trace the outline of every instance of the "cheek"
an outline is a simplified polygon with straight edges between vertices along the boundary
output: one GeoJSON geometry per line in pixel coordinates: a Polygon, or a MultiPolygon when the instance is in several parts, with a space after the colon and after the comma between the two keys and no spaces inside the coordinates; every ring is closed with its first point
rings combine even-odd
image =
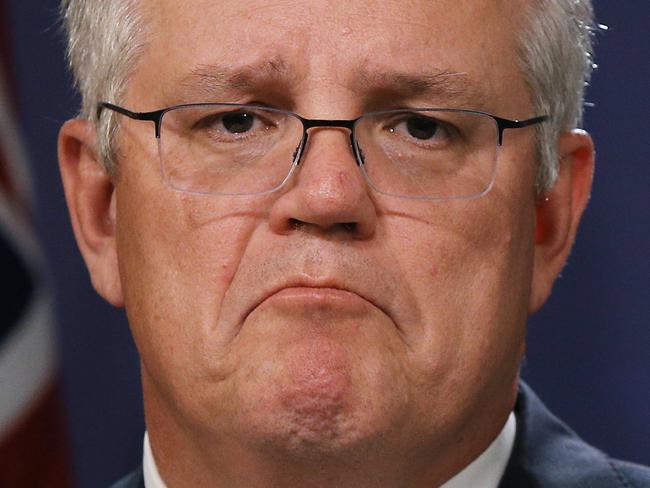
{"type": "Polygon", "coordinates": [[[217,208],[214,201],[193,198],[163,187],[154,191],[137,193],[133,187],[124,186],[124,193],[128,198],[118,199],[118,250],[121,276],[129,322],[144,365],[153,376],[169,383],[167,391],[189,391],[193,386],[189,378],[196,378],[207,373],[218,377],[227,374],[210,346],[214,342],[214,326],[218,320],[221,303],[235,272],[257,220],[255,215],[242,212],[236,208],[217,208]]]}
{"type": "Polygon", "coordinates": [[[465,202],[441,204],[436,210],[436,216],[414,227],[414,221],[396,217],[390,226],[394,229],[401,229],[389,236],[392,257],[399,266],[404,283],[409,283],[409,292],[414,294],[419,305],[419,316],[413,315],[413,323],[405,327],[414,352],[414,360],[425,362],[424,370],[443,373],[453,365],[461,367],[471,361],[479,362],[509,341],[509,337],[519,341],[526,317],[532,260],[532,212],[523,206],[509,206],[500,202],[508,201],[496,193],[494,197],[465,202]]]}

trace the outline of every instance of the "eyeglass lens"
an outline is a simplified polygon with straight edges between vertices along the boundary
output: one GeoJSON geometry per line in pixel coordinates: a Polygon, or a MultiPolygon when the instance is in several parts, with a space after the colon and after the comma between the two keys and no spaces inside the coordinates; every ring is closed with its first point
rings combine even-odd
{"type": "MultiPolygon", "coordinates": [[[[357,120],[354,130],[357,149],[362,159],[362,168],[373,188],[382,193],[405,197],[431,199],[464,198],[480,195],[489,189],[494,178],[497,155],[498,128],[494,118],[480,113],[458,110],[393,110],[367,114],[357,120]]],[[[257,194],[273,191],[283,184],[291,174],[297,149],[301,144],[304,133],[303,123],[297,115],[280,110],[255,107],[211,104],[177,107],[167,111],[162,118],[159,147],[163,176],[171,186],[180,190],[199,193],[230,195],[257,194]]]]}

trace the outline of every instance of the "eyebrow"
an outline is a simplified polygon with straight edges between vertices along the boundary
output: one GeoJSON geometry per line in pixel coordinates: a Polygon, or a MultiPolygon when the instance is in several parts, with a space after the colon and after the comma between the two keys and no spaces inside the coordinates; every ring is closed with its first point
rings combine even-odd
{"type": "MultiPolygon", "coordinates": [[[[213,98],[217,94],[224,94],[230,96],[250,92],[256,89],[273,87],[297,81],[297,77],[282,58],[277,57],[262,62],[238,66],[223,66],[212,64],[202,64],[195,67],[186,75],[176,80],[176,85],[186,88],[191,92],[191,97],[197,94],[213,98]]],[[[189,99],[185,101],[197,101],[189,99]]]]}
{"type": "MultiPolygon", "coordinates": [[[[378,67],[360,66],[352,81],[353,88],[369,100],[391,101],[398,103],[418,98],[434,104],[444,104],[446,108],[469,108],[477,110],[484,109],[487,103],[487,97],[484,91],[467,73],[435,68],[419,72],[400,71],[378,67]]],[[[303,78],[280,56],[259,62],[238,66],[226,66],[214,64],[201,64],[196,66],[186,75],[176,80],[175,85],[185,88],[186,92],[178,102],[193,102],[204,99],[208,101],[229,101],[215,99],[219,96],[228,98],[240,96],[248,93],[264,91],[273,92],[286,96],[303,78]]]]}
{"type": "Polygon", "coordinates": [[[441,69],[433,69],[416,73],[400,71],[362,68],[358,75],[358,84],[384,97],[391,97],[400,100],[412,98],[422,98],[436,102],[445,102],[449,108],[471,108],[475,109],[484,108],[487,103],[487,97],[484,91],[467,73],[441,69]]]}

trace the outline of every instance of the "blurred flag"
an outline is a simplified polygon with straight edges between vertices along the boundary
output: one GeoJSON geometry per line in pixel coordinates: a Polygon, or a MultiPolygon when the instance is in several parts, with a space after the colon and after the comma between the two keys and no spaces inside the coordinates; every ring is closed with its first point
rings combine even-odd
{"type": "Polygon", "coordinates": [[[64,421],[64,412],[59,398],[51,295],[44,284],[43,257],[31,227],[31,183],[26,159],[20,142],[16,125],[15,90],[10,79],[11,70],[7,10],[4,0],[0,0],[0,444],[0,487],[16,488],[31,487],[71,487],[71,476],[68,461],[68,447],[64,421]]]}

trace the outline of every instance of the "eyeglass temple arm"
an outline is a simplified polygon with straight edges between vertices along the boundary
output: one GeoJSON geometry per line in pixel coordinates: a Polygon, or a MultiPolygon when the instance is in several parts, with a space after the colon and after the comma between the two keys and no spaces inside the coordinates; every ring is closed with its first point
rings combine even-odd
{"type": "Polygon", "coordinates": [[[522,128],[538,124],[547,121],[550,117],[546,115],[523,120],[511,120],[498,117],[494,117],[497,123],[499,131],[499,137],[498,141],[499,145],[502,145],[503,139],[503,132],[507,129],[513,129],[522,128]]]}
{"type": "Polygon", "coordinates": [[[119,106],[106,102],[102,102],[98,104],[97,111],[97,120],[104,109],[109,109],[133,119],[138,120],[153,121],[156,127],[156,137],[159,137],[160,133],[160,121],[165,110],[160,110],[149,112],[134,112],[119,106]]]}

